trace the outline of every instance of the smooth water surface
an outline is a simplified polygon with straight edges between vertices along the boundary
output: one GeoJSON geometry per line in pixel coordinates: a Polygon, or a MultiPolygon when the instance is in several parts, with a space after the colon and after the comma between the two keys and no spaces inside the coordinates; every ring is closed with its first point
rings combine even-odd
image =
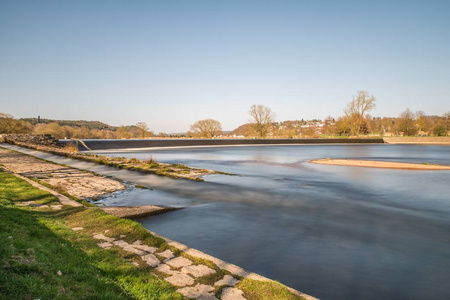
{"type": "Polygon", "coordinates": [[[134,157],[172,163],[179,163],[233,173],[240,176],[213,175],[205,177],[205,183],[198,183],[185,194],[180,190],[136,190],[101,200],[108,205],[128,205],[139,204],[182,205],[188,208],[138,220],[146,227],[153,231],[255,272],[322,299],[450,299],[450,290],[447,285],[450,277],[450,171],[419,171],[316,165],[307,161],[318,158],[351,158],[423,163],[450,164],[450,147],[441,146],[388,145],[296,145],[292,146],[263,146],[189,148],[110,153],[105,155],[134,157]]]}

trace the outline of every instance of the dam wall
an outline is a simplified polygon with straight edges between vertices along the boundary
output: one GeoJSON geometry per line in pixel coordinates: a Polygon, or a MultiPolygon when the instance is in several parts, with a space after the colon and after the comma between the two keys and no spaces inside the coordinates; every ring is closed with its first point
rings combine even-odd
{"type": "MultiPolygon", "coordinates": [[[[384,143],[383,139],[360,139],[336,138],[334,139],[115,139],[103,140],[85,139],[78,143],[78,147],[80,151],[85,151],[118,150],[142,148],[178,147],[209,146],[257,145],[279,145],[302,144],[380,144],[384,143]]],[[[74,142],[69,140],[62,140],[59,142],[74,142]]]]}

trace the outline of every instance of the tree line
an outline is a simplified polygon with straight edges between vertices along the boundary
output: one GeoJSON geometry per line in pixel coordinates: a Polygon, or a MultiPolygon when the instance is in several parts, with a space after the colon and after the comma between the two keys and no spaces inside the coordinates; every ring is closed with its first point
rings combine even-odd
{"type": "MultiPolygon", "coordinates": [[[[367,91],[357,91],[345,108],[343,115],[336,119],[328,117],[324,120],[300,120],[279,122],[275,121],[276,114],[270,108],[263,105],[252,105],[248,111],[249,119],[247,123],[240,126],[232,132],[230,136],[239,136],[264,138],[268,137],[291,138],[330,136],[358,136],[362,135],[395,136],[448,136],[450,128],[450,112],[445,113],[441,116],[427,116],[424,111],[413,112],[408,108],[397,117],[373,117],[369,114],[376,106],[376,98],[367,91]]],[[[56,120],[29,118],[17,120],[11,115],[0,113],[0,133],[21,133],[50,134],[57,138],[77,138],[110,139],[162,137],[172,136],[165,133],[154,134],[145,122],[139,122],[135,125],[114,127],[98,121],[78,121],[56,120]]],[[[222,125],[218,120],[210,119],[204,119],[192,123],[186,137],[211,138],[223,136],[222,125]]],[[[177,138],[184,135],[176,135],[177,138]]]]}

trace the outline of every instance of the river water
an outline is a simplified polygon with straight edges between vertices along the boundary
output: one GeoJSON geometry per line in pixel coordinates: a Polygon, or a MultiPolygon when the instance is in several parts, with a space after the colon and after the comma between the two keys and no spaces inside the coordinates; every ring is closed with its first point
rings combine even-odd
{"type": "Polygon", "coordinates": [[[183,181],[164,189],[126,191],[102,200],[105,205],[133,205],[152,204],[185,206],[185,209],[137,220],[148,229],[249,270],[279,281],[303,292],[322,299],[450,299],[449,279],[450,271],[450,171],[416,171],[316,165],[307,161],[318,158],[350,158],[450,165],[450,147],[442,146],[395,145],[292,145],[288,146],[253,146],[168,149],[106,153],[105,155],[133,157],[187,165],[233,173],[239,176],[216,175],[206,176],[205,181],[184,186],[183,181]]]}

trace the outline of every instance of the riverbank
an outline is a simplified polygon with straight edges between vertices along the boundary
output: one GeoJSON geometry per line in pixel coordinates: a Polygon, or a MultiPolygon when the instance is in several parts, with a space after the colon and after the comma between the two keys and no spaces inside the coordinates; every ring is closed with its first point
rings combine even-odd
{"type": "MultiPolygon", "coordinates": [[[[172,164],[162,163],[155,161],[150,157],[144,160],[135,159],[135,158],[128,159],[124,157],[110,157],[87,153],[80,153],[77,146],[70,140],[65,143],[56,143],[53,138],[49,140],[30,135],[17,135],[11,134],[2,136],[3,141],[8,143],[14,145],[44,152],[74,159],[91,162],[120,169],[126,169],[131,171],[135,171],[146,174],[152,174],[179,179],[185,179],[197,181],[203,181],[202,176],[214,174],[233,175],[211,170],[196,168],[180,164],[172,164]]],[[[85,144],[81,141],[80,145],[85,144]]]]}
{"type": "Polygon", "coordinates": [[[386,142],[384,143],[393,144],[425,144],[446,145],[450,145],[450,137],[385,137],[382,139],[386,142]]]}
{"type": "MultiPolygon", "coordinates": [[[[20,274],[14,269],[5,268],[3,277],[12,279],[0,284],[0,292],[7,298],[66,297],[81,298],[85,297],[102,298],[101,289],[108,289],[107,298],[118,299],[121,294],[126,299],[147,299],[151,298],[166,299],[200,298],[205,299],[315,299],[260,276],[247,272],[240,268],[210,257],[186,246],[159,237],[149,232],[138,223],[107,214],[99,208],[71,207],[61,204],[56,197],[36,189],[10,174],[0,171],[1,182],[0,191],[1,226],[5,229],[1,234],[10,237],[13,247],[7,243],[3,245],[14,250],[6,258],[5,265],[18,263],[14,258],[19,257],[20,268],[40,268],[40,272],[52,274],[44,277],[39,271],[35,277],[27,279],[33,282],[32,288],[23,285],[20,274]],[[60,249],[53,239],[47,239],[48,233],[42,234],[43,238],[37,239],[34,235],[41,236],[40,230],[51,232],[51,236],[67,241],[63,246],[69,250],[60,249]],[[87,291],[79,292],[91,280],[100,280],[99,285],[87,291]],[[26,253],[15,253],[15,244],[26,245],[26,253]],[[85,253],[89,261],[95,260],[87,266],[77,261],[85,259],[85,253]],[[17,222],[13,219],[4,220],[3,216],[17,217],[22,222],[17,222]],[[77,271],[85,274],[78,285],[77,271]],[[16,223],[14,230],[9,230],[9,223],[16,223]],[[22,259],[33,263],[24,266],[22,259]],[[53,255],[57,264],[52,266],[53,255]],[[90,278],[100,272],[102,276],[90,278]],[[109,286],[104,286],[101,282],[108,282],[109,286]],[[35,221],[42,225],[36,228],[35,221]],[[33,253],[32,257],[27,257],[28,253],[33,253]],[[31,237],[27,232],[33,232],[31,237]]],[[[26,161],[32,165],[41,163],[26,161]]],[[[10,157],[9,162],[16,160],[10,157]]]]}
{"type": "Polygon", "coordinates": [[[347,166],[361,167],[380,168],[393,169],[416,170],[425,170],[429,171],[436,170],[436,171],[443,170],[450,170],[450,166],[446,166],[429,164],[403,163],[398,162],[378,161],[363,160],[345,159],[330,159],[326,158],[328,159],[310,160],[311,163],[328,165],[347,166]]]}

